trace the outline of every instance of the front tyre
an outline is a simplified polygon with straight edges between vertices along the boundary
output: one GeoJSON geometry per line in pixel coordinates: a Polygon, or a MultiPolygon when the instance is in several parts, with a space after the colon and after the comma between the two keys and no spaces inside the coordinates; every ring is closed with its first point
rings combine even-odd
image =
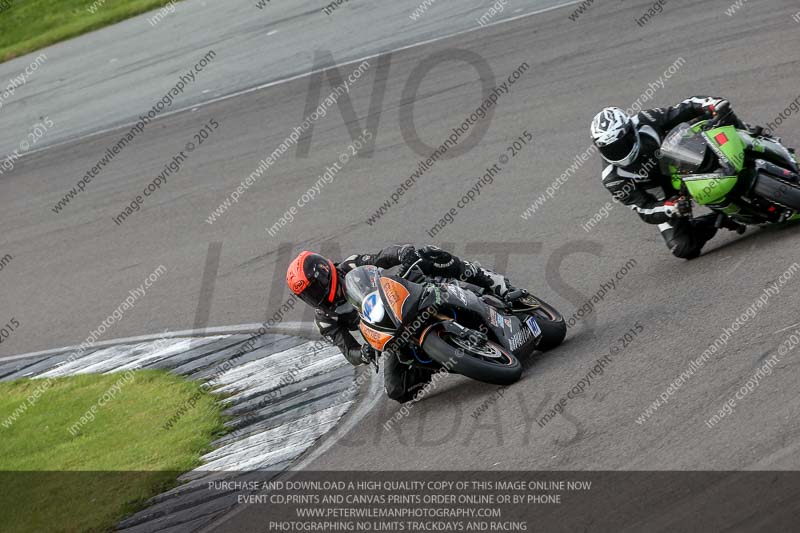
{"type": "Polygon", "coordinates": [[[522,373],[522,365],[516,357],[495,343],[488,341],[481,343],[459,337],[451,333],[436,328],[425,336],[422,347],[426,354],[450,371],[482,382],[500,385],[508,385],[518,381],[522,373]]]}
{"type": "Polygon", "coordinates": [[[536,349],[543,352],[559,346],[566,337],[567,329],[566,323],[562,315],[555,308],[531,294],[527,294],[514,303],[513,311],[516,313],[522,313],[534,317],[541,330],[542,334],[536,349]]]}

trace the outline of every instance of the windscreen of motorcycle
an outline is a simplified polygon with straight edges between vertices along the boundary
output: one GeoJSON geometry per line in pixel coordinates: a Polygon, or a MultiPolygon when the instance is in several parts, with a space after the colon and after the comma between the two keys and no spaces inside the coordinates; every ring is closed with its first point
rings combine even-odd
{"type": "Polygon", "coordinates": [[[691,126],[687,123],[682,123],[670,132],[662,144],[661,149],[661,169],[665,174],[670,175],[677,173],[682,175],[695,173],[700,169],[709,148],[702,134],[693,131],[691,126]]]}
{"type": "MultiPolygon", "coordinates": [[[[358,267],[348,272],[345,278],[346,295],[348,302],[352,304],[358,311],[361,316],[367,317],[365,310],[365,303],[373,302],[369,298],[374,294],[377,298],[377,302],[380,303],[379,290],[379,282],[381,274],[381,270],[374,266],[369,265],[358,267]]],[[[376,306],[372,304],[369,310],[370,314],[375,313],[376,306]]]]}

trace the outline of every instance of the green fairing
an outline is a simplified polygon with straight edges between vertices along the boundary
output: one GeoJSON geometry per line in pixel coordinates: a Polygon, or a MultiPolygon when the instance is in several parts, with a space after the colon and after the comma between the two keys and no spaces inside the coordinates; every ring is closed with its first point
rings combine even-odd
{"type": "Polygon", "coordinates": [[[733,189],[737,182],[737,176],[723,176],[706,179],[685,179],[684,182],[691,196],[701,205],[705,205],[718,203],[733,189]]]}
{"type": "MultiPolygon", "coordinates": [[[[702,121],[691,126],[691,131],[704,137],[707,144],[720,159],[721,167],[716,173],[702,174],[682,174],[676,165],[670,164],[665,170],[671,177],[671,183],[675,190],[687,194],[700,205],[710,206],[714,211],[723,213],[743,224],[757,224],[765,222],[764,214],[745,203],[741,203],[736,199],[730,200],[726,198],[735,188],[738,182],[740,173],[744,170],[746,154],[748,150],[758,153],[769,152],[771,146],[763,144],[761,139],[753,138],[752,145],[743,138],[738,130],[732,126],[719,127],[708,131],[702,131],[708,121],[702,121]],[[725,176],[721,173],[734,174],[725,176]],[[725,139],[719,136],[724,133],[725,139]],[[723,157],[728,162],[722,161],[723,157]]],[[[800,221],[800,213],[796,212],[788,218],[789,222],[800,221]]],[[[792,159],[797,163],[797,158],[792,154],[792,159]]]]}
{"type": "Polygon", "coordinates": [[[734,204],[728,204],[730,205],[718,210],[729,216],[734,216],[739,215],[742,211],[740,207],[734,204]]]}
{"type": "Polygon", "coordinates": [[[745,153],[746,147],[735,127],[731,126],[723,126],[725,127],[715,128],[704,133],[711,144],[719,148],[732,165],[737,173],[742,171],[744,167],[745,153]],[[716,138],[722,133],[728,140],[724,144],[720,144],[716,138]]]}

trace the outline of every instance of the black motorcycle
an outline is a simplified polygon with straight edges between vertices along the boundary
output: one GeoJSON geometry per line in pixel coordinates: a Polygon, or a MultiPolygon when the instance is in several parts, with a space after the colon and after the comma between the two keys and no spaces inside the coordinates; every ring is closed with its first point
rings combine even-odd
{"type": "Polygon", "coordinates": [[[413,266],[402,275],[389,275],[375,266],[362,266],[352,270],[346,275],[347,299],[359,313],[361,334],[374,349],[397,356],[403,362],[437,371],[442,369],[488,383],[506,385],[519,380],[523,369],[519,358],[530,356],[535,350],[546,351],[559,345],[565,339],[566,327],[564,319],[556,309],[522,289],[514,291],[502,300],[480,287],[461,281],[427,277],[413,266]]]}

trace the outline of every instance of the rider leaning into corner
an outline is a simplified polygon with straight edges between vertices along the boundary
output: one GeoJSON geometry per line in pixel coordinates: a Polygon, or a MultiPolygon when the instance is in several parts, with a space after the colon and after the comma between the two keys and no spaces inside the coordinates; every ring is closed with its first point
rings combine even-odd
{"type": "MultiPolygon", "coordinates": [[[[719,117],[723,124],[745,130],[755,137],[769,137],[761,126],[752,127],[740,121],[732,111],[728,100],[711,97],[692,97],[673,107],[645,110],[632,117],[620,108],[612,107],[604,109],[595,116],[591,125],[592,140],[606,162],[602,175],[603,184],[616,199],[636,211],[644,222],[657,225],[668,247],[675,256],[684,259],[693,259],[699,256],[702,248],[717,232],[717,213],[691,218],[691,206],[689,200],[675,196],[670,183],[671,178],[660,171],[659,157],[662,140],[672,129],[682,123],[698,119],[719,117]]],[[[745,227],[725,217],[720,226],[739,233],[744,233],[745,227]]]]}
{"type": "MultiPolygon", "coordinates": [[[[392,245],[375,254],[352,255],[338,264],[318,254],[304,251],[291,262],[287,272],[287,282],[291,290],[302,300],[316,309],[315,323],[324,338],[338,347],[349,362],[355,366],[372,363],[377,357],[375,350],[368,344],[361,344],[350,332],[358,329],[359,318],[356,311],[346,301],[345,275],[358,266],[373,265],[383,269],[401,265],[408,268],[415,263],[427,276],[456,279],[488,289],[501,298],[514,289],[507,279],[474,263],[470,263],[434,246],[426,246],[418,250],[413,245],[392,245]]],[[[385,391],[391,399],[401,402],[406,402],[412,399],[417,391],[430,381],[433,372],[411,366],[411,361],[402,361],[396,354],[388,353],[384,360],[385,391]]]]}

